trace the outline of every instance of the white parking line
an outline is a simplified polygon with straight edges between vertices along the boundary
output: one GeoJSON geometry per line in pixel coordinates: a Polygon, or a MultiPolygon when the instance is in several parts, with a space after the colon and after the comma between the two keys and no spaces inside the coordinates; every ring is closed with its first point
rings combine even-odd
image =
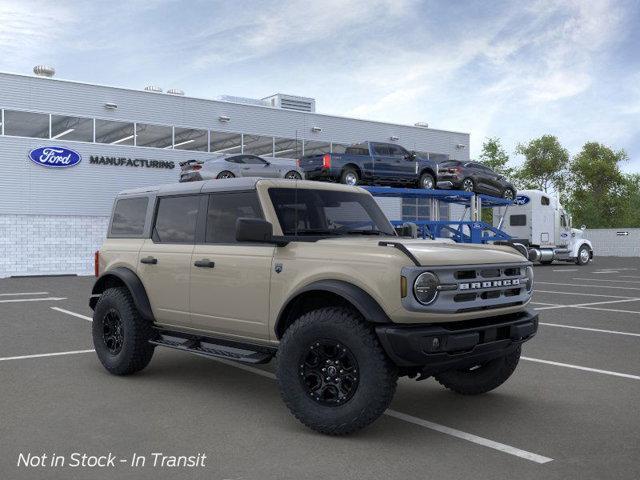
{"type": "Polygon", "coordinates": [[[581,296],[598,297],[615,298],[626,299],[633,299],[640,300],[640,297],[636,297],[620,296],[614,295],[594,294],[590,293],[568,292],[553,291],[541,290],[534,290],[534,293],[543,293],[552,294],[571,295],[581,296]]]}
{"type": "Polygon", "coordinates": [[[27,302],[50,301],[56,301],[65,300],[68,298],[64,297],[45,297],[41,298],[19,299],[4,299],[0,300],[0,303],[10,303],[27,302]]]}
{"type": "Polygon", "coordinates": [[[586,306],[578,306],[574,308],[593,310],[602,311],[621,313],[632,314],[640,314],[640,311],[625,310],[619,309],[611,309],[594,307],[586,306]]]}
{"type": "Polygon", "coordinates": [[[537,307],[533,309],[538,310],[544,310],[557,309],[570,307],[567,305],[551,305],[553,306],[537,307]]]}
{"type": "Polygon", "coordinates": [[[47,295],[50,293],[48,292],[21,292],[17,293],[0,293],[0,296],[17,296],[36,295],[47,295]]]}
{"type": "Polygon", "coordinates": [[[70,315],[76,317],[89,321],[92,321],[92,318],[81,314],[57,307],[49,307],[53,310],[70,315]]]}
{"type": "MultiPolygon", "coordinates": [[[[551,458],[523,450],[482,437],[432,422],[410,415],[395,411],[396,410],[387,409],[384,414],[391,417],[458,438],[525,459],[536,463],[543,464],[554,460],[551,458]]],[[[272,373],[264,370],[230,361],[211,357],[206,357],[215,361],[274,380],[276,376],[272,373]]]]}
{"type": "Polygon", "coordinates": [[[640,283],[640,281],[624,280],[600,279],[602,278],[595,279],[589,278],[583,278],[573,277],[572,280],[591,281],[595,281],[610,282],[615,283],[632,284],[636,284],[640,283]]]}
{"type": "Polygon", "coordinates": [[[571,329],[581,330],[593,332],[613,334],[632,336],[640,337],[640,333],[625,332],[609,330],[593,328],[575,326],[543,322],[538,323],[541,325],[556,327],[571,329]]]}
{"type": "Polygon", "coordinates": [[[626,275],[618,275],[619,278],[629,278],[640,279],[640,276],[626,275]]]}
{"type": "Polygon", "coordinates": [[[74,351],[58,352],[41,354],[25,355],[21,356],[5,357],[0,358],[0,361],[4,361],[17,360],[37,358],[49,357],[69,355],[77,354],[90,353],[96,351],[92,349],[86,350],[80,350],[74,351]]]}
{"type": "Polygon", "coordinates": [[[417,417],[401,413],[394,410],[388,409],[385,414],[392,417],[458,438],[480,445],[510,454],[536,463],[543,464],[553,461],[553,459],[523,450],[504,444],[462,431],[421,419],[417,417]]]}
{"type": "MultiPolygon", "coordinates": [[[[614,303],[633,302],[640,301],[640,299],[636,298],[632,298],[628,299],[616,300],[611,300],[607,301],[578,304],[565,305],[557,304],[542,304],[547,306],[540,307],[536,307],[535,310],[546,310],[562,308],[588,308],[594,305],[601,305],[614,303]]],[[[604,309],[600,308],[600,310],[611,311],[621,311],[614,309],[604,309]]],[[[537,302],[530,302],[533,304],[541,304],[542,303],[537,302]]]]}
{"type": "Polygon", "coordinates": [[[536,284],[554,285],[567,286],[583,287],[600,288],[607,288],[627,290],[640,290],[640,287],[626,287],[606,285],[594,285],[576,284],[558,283],[552,282],[536,281],[536,284]]]}
{"type": "Polygon", "coordinates": [[[539,363],[546,364],[574,369],[596,373],[606,374],[613,376],[627,378],[635,380],[640,380],[640,376],[617,372],[598,369],[576,365],[546,360],[528,357],[521,356],[520,358],[523,360],[539,363]]]}
{"type": "Polygon", "coordinates": [[[579,271],[579,269],[554,269],[551,271],[558,272],[570,272],[579,271]]]}

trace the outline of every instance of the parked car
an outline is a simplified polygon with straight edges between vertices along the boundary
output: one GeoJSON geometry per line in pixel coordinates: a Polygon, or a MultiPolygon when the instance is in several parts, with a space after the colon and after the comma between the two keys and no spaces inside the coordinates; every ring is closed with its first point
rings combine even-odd
{"type": "Polygon", "coordinates": [[[403,186],[431,189],[436,188],[437,170],[437,163],[407,150],[399,145],[388,143],[365,142],[347,147],[344,154],[328,153],[305,156],[299,160],[298,164],[305,173],[305,178],[309,180],[319,180],[339,182],[348,185],[371,184],[403,186]]]}
{"type": "Polygon", "coordinates": [[[533,289],[533,270],[530,262],[510,246],[466,245],[399,237],[372,195],[360,188],[318,182],[238,178],[227,180],[147,187],[123,192],[116,197],[108,234],[95,259],[96,279],[89,302],[93,312],[92,336],[97,356],[105,368],[114,375],[130,375],[148,366],[156,346],[251,364],[268,362],[277,356],[276,381],[285,404],[302,423],[324,434],[349,434],[370,424],[390,406],[399,375],[422,380],[431,376],[446,388],[464,395],[478,395],[496,389],[516,371],[522,344],[537,334],[538,313],[527,308],[533,289]]]}
{"type": "Polygon", "coordinates": [[[192,160],[181,162],[180,182],[196,181],[214,179],[223,179],[239,177],[282,178],[299,180],[304,178],[304,171],[297,166],[293,160],[288,160],[273,158],[268,159],[254,155],[246,154],[235,154],[233,155],[221,155],[209,160],[192,160]]]}
{"type": "Polygon", "coordinates": [[[441,189],[452,189],[468,191],[502,197],[508,199],[515,199],[516,195],[516,188],[502,175],[495,172],[481,163],[472,161],[467,162],[455,160],[447,160],[439,163],[439,176],[437,186],[441,189]]]}

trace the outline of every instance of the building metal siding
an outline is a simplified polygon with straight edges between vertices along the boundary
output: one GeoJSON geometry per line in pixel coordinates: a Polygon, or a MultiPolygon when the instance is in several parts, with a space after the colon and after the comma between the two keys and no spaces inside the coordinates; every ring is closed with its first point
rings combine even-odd
{"type": "Polygon", "coordinates": [[[640,257],[640,228],[619,228],[617,229],[587,229],[584,233],[584,238],[590,240],[592,243],[595,259],[601,256],[632,257],[640,257]]]}

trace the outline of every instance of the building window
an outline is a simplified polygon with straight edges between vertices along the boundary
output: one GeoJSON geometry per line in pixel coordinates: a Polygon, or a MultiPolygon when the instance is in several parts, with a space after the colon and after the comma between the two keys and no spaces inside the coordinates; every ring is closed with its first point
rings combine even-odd
{"type": "Polygon", "coordinates": [[[175,127],[174,132],[174,142],[173,149],[207,152],[208,150],[208,131],[204,130],[175,127]]]}
{"type": "Polygon", "coordinates": [[[220,132],[210,131],[210,153],[233,154],[242,153],[242,135],[240,134],[225,132],[220,132]]]}
{"type": "Polygon", "coordinates": [[[273,145],[274,141],[273,137],[269,137],[245,134],[243,136],[244,142],[243,153],[255,155],[273,157],[273,145]]]}
{"type": "Polygon", "coordinates": [[[132,123],[106,120],[97,119],[95,122],[95,141],[98,143],[125,145],[134,145],[134,124],[132,123]]]}
{"type": "Polygon", "coordinates": [[[300,158],[303,154],[303,143],[301,139],[298,140],[285,138],[275,137],[274,140],[275,146],[274,153],[274,157],[285,158],[290,158],[295,159],[300,158]]]}
{"type": "Polygon", "coordinates": [[[49,139],[50,115],[46,114],[6,110],[4,112],[4,135],[49,139]]]}
{"type": "Polygon", "coordinates": [[[68,116],[52,115],[51,118],[51,139],[57,139],[87,142],[93,142],[93,127],[94,121],[90,118],[84,118],[68,116]]]}
{"type": "Polygon", "coordinates": [[[326,153],[330,153],[331,149],[331,144],[328,142],[313,141],[309,140],[304,140],[304,156],[311,155],[320,155],[326,153]]]}
{"type": "Polygon", "coordinates": [[[163,148],[171,148],[173,143],[173,131],[172,127],[138,123],[136,126],[136,146],[163,148]]]}

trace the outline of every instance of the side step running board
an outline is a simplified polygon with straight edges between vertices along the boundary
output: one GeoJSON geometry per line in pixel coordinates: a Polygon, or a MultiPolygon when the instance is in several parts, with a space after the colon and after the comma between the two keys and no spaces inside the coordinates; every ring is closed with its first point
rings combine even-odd
{"type": "Polygon", "coordinates": [[[250,364],[268,363],[273,357],[275,353],[275,349],[271,350],[267,348],[262,351],[253,350],[250,346],[240,344],[232,346],[230,342],[202,337],[189,336],[188,338],[177,336],[173,333],[163,332],[155,339],[149,340],[150,344],[166,347],[199,355],[208,356],[227,359],[250,364]],[[223,342],[227,344],[217,343],[223,342]]]}

